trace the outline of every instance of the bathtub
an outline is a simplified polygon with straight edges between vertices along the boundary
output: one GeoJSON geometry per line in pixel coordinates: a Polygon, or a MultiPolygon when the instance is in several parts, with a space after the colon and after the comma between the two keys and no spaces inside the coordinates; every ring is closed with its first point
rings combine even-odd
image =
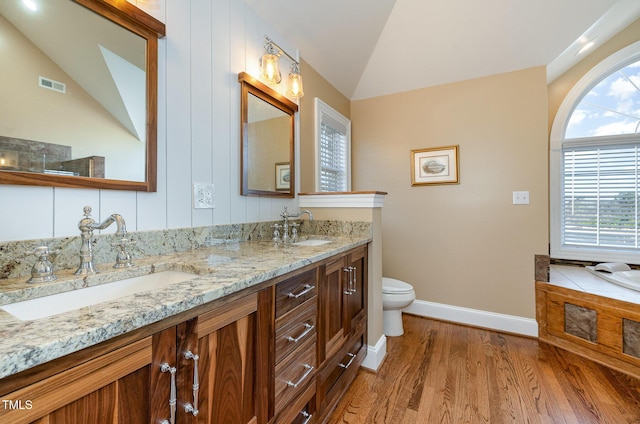
{"type": "Polygon", "coordinates": [[[585,267],[587,270],[600,278],[617,285],[634,290],[640,291],[640,270],[633,270],[629,269],[625,270],[613,270],[613,272],[597,269],[601,266],[600,265],[590,266],[585,267]]]}

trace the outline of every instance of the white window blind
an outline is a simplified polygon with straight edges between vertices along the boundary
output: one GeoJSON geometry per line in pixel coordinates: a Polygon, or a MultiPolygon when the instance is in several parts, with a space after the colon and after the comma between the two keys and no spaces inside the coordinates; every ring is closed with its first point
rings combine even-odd
{"type": "Polygon", "coordinates": [[[630,145],[607,145],[580,147],[564,147],[562,157],[562,199],[561,226],[563,245],[581,247],[597,247],[634,250],[639,248],[638,208],[639,160],[639,143],[630,145]]]}
{"type": "Polygon", "coordinates": [[[321,101],[316,98],[317,150],[318,184],[318,191],[329,192],[342,192],[350,190],[350,121],[321,101]]]}

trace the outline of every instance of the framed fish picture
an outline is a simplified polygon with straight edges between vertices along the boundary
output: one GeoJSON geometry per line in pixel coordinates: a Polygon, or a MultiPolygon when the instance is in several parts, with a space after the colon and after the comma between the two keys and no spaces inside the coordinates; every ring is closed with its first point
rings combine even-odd
{"type": "Polygon", "coordinates": [[[459,145],[411,150],[411,180],[412,186],[442,184],[459,184],[459,145]]]}
{"type": "Polygon", "coordinates": [[[276,190],[282,190],[286,191],[290,189],[291,174],[290,173],[290,163],[288,162],[275,163],[275,178],[276,190]]]}

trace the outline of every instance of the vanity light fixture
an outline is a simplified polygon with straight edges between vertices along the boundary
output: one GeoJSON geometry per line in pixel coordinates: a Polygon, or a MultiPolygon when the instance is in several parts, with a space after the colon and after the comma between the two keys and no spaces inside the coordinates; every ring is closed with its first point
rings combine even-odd
{"type": "Polygon", "coordinates": [[[266,35],[264,37],[266,41],[265,46],[265,54],[260,58],[261,78],[264,80],[271,83],[279,84],[282,79],[279,67],[279,57],[284,54],[292,63],[288,77],[288,82],[287,95],[294,98],[300,98],[304,95],[302,83],[302,77],[300,71],[300,63],[274,42],[266,35]]]}
{"type": "Polygon", "coordinates": [[[288,87],[287,94],[292,97],[296,98],[300,98],[304,96],[302,80],[302,77],[300,73],[299,65],[297,62],[293,62],[289,75],[288,87]]]}
{"type": "Polygon", "coordinates": [[[274,46],[274,43],[266,36],[264,37],[267,41],[265,48],[266,53],[262,57],[260,63],[262,80],[263,79],[268,82],[277,84],[281,82],[281,74],[279,68],[279,56],[282,52],[282,50],[277,51],[274,46]]]}

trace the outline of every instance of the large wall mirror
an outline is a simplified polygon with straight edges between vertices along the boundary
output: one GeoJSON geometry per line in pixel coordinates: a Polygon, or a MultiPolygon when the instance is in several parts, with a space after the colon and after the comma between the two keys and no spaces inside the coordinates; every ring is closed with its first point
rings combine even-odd
{"type": "Polygon", "coordinates": [[[290,100],[246,73],[240,73],[238,79],[241,84],[241,148],[242,152],[241,175],[241,195],[277,197],[294,197],[295,187],[295,158],[294,154],[295,138],[295,114],[299,107],[290,100]]]}
{"type": "Polygon", "coordinates": [[[156,191],[157,84],[158,38],[165,35],[165,25],[124,0],[0,0],[0,55],[2,59],[0,88],[0,183],[8,184],[98,188],[145,191],[156,191]]]}

